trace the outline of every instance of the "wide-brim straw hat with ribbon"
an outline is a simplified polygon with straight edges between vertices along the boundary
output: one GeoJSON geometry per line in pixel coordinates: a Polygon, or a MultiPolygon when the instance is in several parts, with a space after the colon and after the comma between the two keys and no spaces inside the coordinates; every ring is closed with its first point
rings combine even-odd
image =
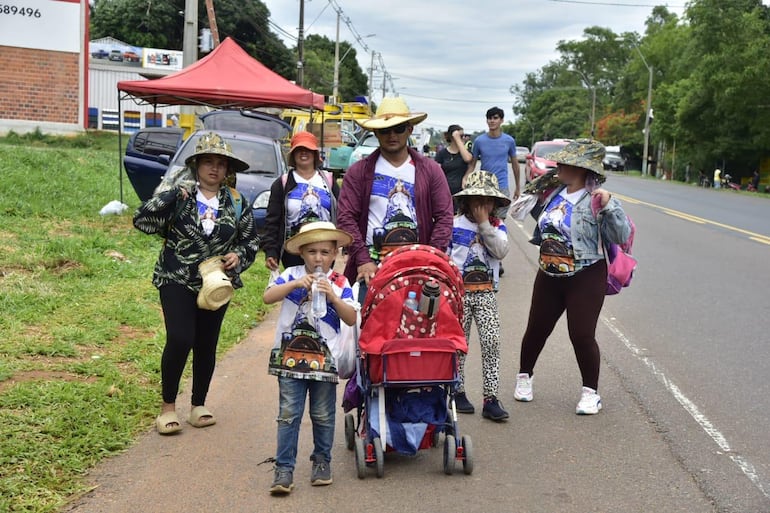
{"type": "Polygon", "coordinates": [[[414,125],[418,124],[427,118],[427,113],[419,112],[411,112],[404,100],[400,97],[384,97],[378,107],[375,116],[365,120],[355,120],[362,127],[369,130],[374,130],[387,128],[399,125],[403,123],[408,123],[414,125]]]}
{"type": "Polygon", "coordinates": [[[230,170],[237,172],[242,172],[248,170],[250,165],[233,154],[231,146],[216,132],[209,132],[201,135],[196,142],[195,150],[193,154],[186,158],[185,163],[190,169],[196,169],[197,156],[206,154],[221,155],[228,158],[230,162],[230,170]]]}
{"type": "Polygon", "coordinates": [[[233,293],[233,287],[230,278],[224,273],[224,264],[221,256],[217,256],[206,259],[198,266],[203,282],[201,289],[197,297],[197,304],[199,308],[209,310],[217,310],[231,300],[233,293]]]}
{"type": "Polygon", "coordinates": [[[494,174],[487,171],[477,170],[470,173],[467,178],[465,187],[460,191],[454,194],[454,197],[479,196],[490,197],[494,198],[498,206],[502,207],[510,205],[511,201],[505,194],[500,191],[497,178],[494,174]]]}
{"type": "Polygon", "coordinates": [[[287,162],[291,167],[295,167],[295,161],[293,153],[297,148],[304,148],[314,152],[315,156],[315,164],[317,168],[322,162],[320,155],[318,141],[317,137],[310,132],[304,131],[300,131],[293,136],[290,143],[290,149],[287,158],[287,162]]]}
{"type": "Polygon", "coordinates": [[[604,181],[605,175],[603,162],[606,152],[604,145],[597,141],[592,139],[576,139],[565,146],[559,151],[545,156],[546,160],[551,160],[559,164],[564,164],[579,167],[595,173],[600,177],[600,181],[604,181]]]}
{"type": "Polygon", "coordinates": [[[349,245],[352,241],[352,236],[348,233],[342,230],[337,229],[333,223],[326,221],[308,222],[300,228],[300,231],[285,242],[285,250],[292,254],[299,254],[301,247],[308,244],[317,242],[332,241],[336,243],[337,247],[343,247],[349,245]]]}

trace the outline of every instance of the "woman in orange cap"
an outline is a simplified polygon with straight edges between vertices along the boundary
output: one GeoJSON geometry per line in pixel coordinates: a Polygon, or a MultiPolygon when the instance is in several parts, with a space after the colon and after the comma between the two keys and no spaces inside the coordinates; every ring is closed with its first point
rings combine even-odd
{"type": "Polygon", "coordinates": [[[272,271],[278,271],[279,260],[285,268],[303,264],[301,258],[283,251],[284,242],[299,231],[300,227],[308,222],[325,221],[336,223],[337,201],[339,194],[339,187],[333,178],[332,174],[321,170],[322,161],[317,138],[310,132],[302,131],[296,133],[291,140],[291,146],[287,160],[290,168],[289,173],[276,179],[271,188],[270,198],[267,209],[265,225],[266,231],[262,241],[266,257],[265,266],[272,271]]]}

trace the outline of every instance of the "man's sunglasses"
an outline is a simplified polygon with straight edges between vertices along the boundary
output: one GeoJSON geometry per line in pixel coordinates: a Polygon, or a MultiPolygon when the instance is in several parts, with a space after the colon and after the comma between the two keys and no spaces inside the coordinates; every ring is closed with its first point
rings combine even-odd
{"type": "Polygon", "coordinates": [[[388,135],[391,133],[399,134],[403,134],[407,129],[409,125],[407,123],[403,123],[393,127],[377,129],[375,131],[377,135],[388,135]]]}

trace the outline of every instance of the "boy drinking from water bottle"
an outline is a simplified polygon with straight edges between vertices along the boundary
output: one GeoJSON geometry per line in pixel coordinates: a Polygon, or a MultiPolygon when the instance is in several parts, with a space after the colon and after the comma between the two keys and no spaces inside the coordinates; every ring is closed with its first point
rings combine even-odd
{"type": "Polygon", "coordinates": [[[276,329],[275,343],[270,355],[269,374],[278,376],[279,390],[279,406],[274,479],[269,492],[275,495],[287,495],[293,488],[293,475],[296,459],[300,425],[304,410],[306,395],[310,397],[309,412],[313,427],[314,450],[310,457],[312,462],[311,485],[320,486],[332,484],[332,478],[330,466],[335,424],[336,386],[338,382],[338,361],[351,355],[342,354],[349,346],[341,343],[342,322],[350,327],[357,321],[357,307],[349,281],[342,275],[330,269],[340,248],[351,243],[352,237],[329,222],[312,222],[304,225],[297,234],[286,241],[284,251],[301,256],[305,264],[287,268],[265,291],[263,300],[267,305],[283,300],[276,329]],[[319,291],[325,293],[327,304],[326,314],[316,319],[312,314],[310,292],[314,282],[319,291]],[[326,277],[317,278],[314,273],[318,266],[326,277]]]}
{"type": "MultiPolygon", "coordinates": [[[[466,339],[470,341],[471,324],[475,320],[479,335],[481,350],[483,382],[483,405],[482,416],[498,422],[507,419],[509,415],[497,398],[499,383],[500,345],[500,323],[496,292],[499,280],[500,262],[508,252],[509,244],[506,227],[503,221],[494,215],[497,209],[508,206],[512,201],[499,190],[495,175],[485,171],[474,171],[468,175],[464,189],[453,196],[458,199],[458,213],[454,218],[452,238],[448,251],[449,256],[462,272],[465,289],[463,300],[464,312],[464,328],[466,339]]],[[[464,384],[465,353],[459,353],[459,379],[455,401],[457,411],[461,413],[474,413],[475,409],[466,396],[464,384]]]]}

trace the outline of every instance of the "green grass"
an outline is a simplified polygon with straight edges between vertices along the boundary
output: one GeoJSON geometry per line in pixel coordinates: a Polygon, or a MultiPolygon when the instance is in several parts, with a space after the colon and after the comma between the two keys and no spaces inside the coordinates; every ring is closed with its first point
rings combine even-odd
{"type": "MultiPolygon", "coordinates": [[[[0,301],[0,439],[0,512],[54,512],[86,488],[85,473],[102,459],[127,449],[152,423],[160,402],[160,357],[165,338],[157,292],[151,283],[151,274],[162,240],[134,230],[130,216],[139,203],[127,180],[123,181],[124,201],[131,209],[122,216],[99,216],[99,210],[109,201],[120,198],[118,140],[116,134],[95,132],[72,137],[51,137],[38,132],[22,136],[12,133],[0,139],[0,301]]],[[[245,287],[237,291],[222,328],[219,348],[222,353],[243,339],[248,330],[257,325],[268,309],[260,300],[268,276],[260,258],[243,276],[245,287]]]]}

